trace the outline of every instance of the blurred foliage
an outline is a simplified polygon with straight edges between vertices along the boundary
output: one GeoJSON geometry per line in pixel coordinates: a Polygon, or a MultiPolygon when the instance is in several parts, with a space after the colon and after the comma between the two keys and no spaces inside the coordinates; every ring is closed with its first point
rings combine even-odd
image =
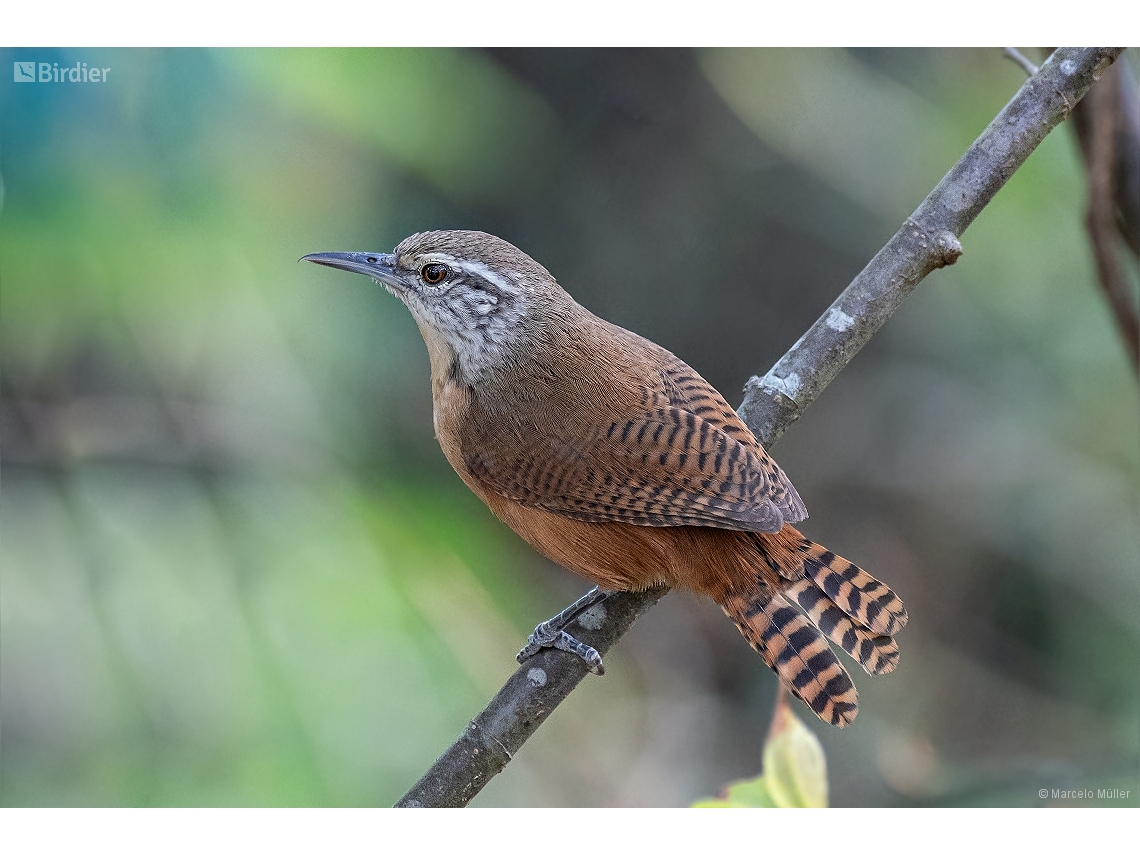
{"type": "Polygon", "coordinates": [[[221,57],[257,80],[258,90],[292,114],[350,132],[433,185],[440,192],[457,202],[510,201],[533,190],[544,172],[557,165],[560,139],[556,117],[543,100],[480,53],[405,49],[376,50],[358,49],[332,52],[321,50],[290,50],[225,53],[221,57]]]}
{"type": "MultiPolygon", "coordinates": [[[[585,306],[674,350],[733,399],[750,374],[765,371],[865,263],[1023,81],[1000,51],[172,50],[0,50],[0,58],[111,67],[106,85],[18,84],[0,76],[0,805],[374,805],[394,802],[505,680],[528,630],[585,589],[498,524],[449,469],[433,438],[426,352],[405,309],[362,279],[294,263],[312,250],[388,250],[412,231],[475,227],[501,235],[542,261],[585,306]]],[[[842,733],[805,721],[827,750],[832,804],[1040,804],[1039,787],[1121,787],[1136,795],[1140,748],[1139,438],[1137,388],[1098,289],[1083,231],[1084,177],[1072,138],[1058,128],[965,234],[963,259],[931,277],[781,443],[776,455],[813,512],[805,532],[870,569],[904,596],[912,617],[894,675],[860,682],[861,717],[842,733]]],[[[486,805],[682,805],[756,770],[775,680],[713,605],[674,593],[642,619],[608,660],[606,678],[586,681],[474,803],[486,805]]]]}
{"type": "Polygon", "coordinates": [[[760,776],[728,785],[721,798],[698,801],[692,807],[737,808],[758,807],[763,808],[828,807],[826,760],[821,743],[790,710],[786,694],[781,692],[763,754],[763,772],[760,776]]]}

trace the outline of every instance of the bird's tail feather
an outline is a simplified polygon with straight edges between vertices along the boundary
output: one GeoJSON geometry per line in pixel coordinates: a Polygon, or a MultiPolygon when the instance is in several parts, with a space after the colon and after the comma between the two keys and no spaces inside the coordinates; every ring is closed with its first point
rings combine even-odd
{"type": "Polygon", "coordinates": [[[804,556],[803,563],[804,572],[827,597],[854,621],[877,635],[893,636],[905,626],[908,620],[908,615],[902,601],[890,588],[856,565],[800,535],[796,549],[804,556]]]}
{"type": "Polygon", "coordinates": [[[764,587],[751,594],[730,593],[720,599],[722,608],[752,647],[759,653],[793,694],[800,698],[822,720],[842,728],[853,720],[857,712],[857,692],[849,676],[821,633],[806,617],[794,609],[782,595],[764,587]]]}
{"type": "Polygon", "coordinates": [[[901,599],[887,586],[856,565],[805,537],[791,526],[786,526],[777,534],[754,534],[753,539],[766,563],[778,577],[794,583],[806,577],[836,606],[853,621],[876,635],[893,636],[907,624],[908,616],[901,599]]]}
{"type": "Polygon", "coordinates": [[[802,608],[811,622],[828,638],[858,662],[868,674],[885,674],[894,670],[899,660],[899,649],[896,641],[889,635],[878,635],[857,624],[809,579],[803,579],[786,590],[785,594],[802,608]]]}
{"type": "Polygon", "coordinates": [[[899,648],[893,636],[906,625],[908,617],[900,597],[864,570],[810,540],[789,525],[776,535],[752,535],[775,579],[759,577],[754,593],[733,592],[717,599],[744,636],[794,694],[801,698],[822,720],[843,727],[857,715],[857,693],[849,677],[825,640],[830,639],[858,662],[868,674],[891,673],[899,662],[899,648]],[[772,590],[773,581],[783,589],[782,594],[772,590]],[[803,611],[802,616],[788,601],[794,601],[803,611]]]}

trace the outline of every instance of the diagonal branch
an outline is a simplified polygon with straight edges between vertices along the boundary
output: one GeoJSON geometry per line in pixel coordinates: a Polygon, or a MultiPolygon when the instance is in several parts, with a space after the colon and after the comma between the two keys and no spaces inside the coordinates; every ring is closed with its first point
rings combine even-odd
{"type": "MultiPolygon", "coordinates": [[[[765,447],[774,443],[891,315],[927,274],[956,260],[962,251],[958,238],[1053,127],[1060,123],[1124,48],[1060,48],[1027,81],[893,237],[821,317],[763,378],[755,377],[748,383],[739,413],[765,447]]],[[[571,654],[549,649],[527,660],[452,745],[399,802],[397,807],[464,806],[512,759],[513,755],[587,673],[585,662],[571,654]]],[[[663,587],[645,591],[613,593],[580,618],[574,635],[604,655],[637,618],[668,591],[663,587]]]]}
{"type": "Polygon", "coordinates": [[[956,260],[962,251],[959,237],[1053,127],[1066,118],[1086,91],[1123,50],[1119,48],[1060,48],[1029,79],[888,242],[824,314],[764,377],[750,380],[739,413],[765,444],[780,436],[892,314],[927,274],[956,260]]]}

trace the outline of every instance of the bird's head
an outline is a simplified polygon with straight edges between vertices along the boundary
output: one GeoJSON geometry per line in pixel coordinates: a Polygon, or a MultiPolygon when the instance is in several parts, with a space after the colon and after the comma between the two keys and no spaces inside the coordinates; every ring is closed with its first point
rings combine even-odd
{"type": "Polygon", "coordinates": [[[427,343],[433,364],[448,359],[446,370],[467,384],[475,384],[517,358],[519,348],[529,338],[541,334],[543,325],[574,303],[544,267],[508,242],[487,233],[475,231],[432,231],[415,234],[401,242],[392,253],[346,252],[313,253],[300,260],[371,276],[405,304],[414,316],[427,343]]]}

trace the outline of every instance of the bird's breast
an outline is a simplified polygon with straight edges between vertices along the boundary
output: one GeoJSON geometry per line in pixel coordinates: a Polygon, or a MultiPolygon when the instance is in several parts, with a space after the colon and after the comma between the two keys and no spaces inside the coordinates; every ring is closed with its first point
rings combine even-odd
{"type": "Polygon", "coordinates": [[[438,442],[447,460],[465,482],[472,486],[462,452],[464,422],[468,419],[471,404],[471,392],[469,388],[445,378],[433,378],[433,424],[438,442]]]}

